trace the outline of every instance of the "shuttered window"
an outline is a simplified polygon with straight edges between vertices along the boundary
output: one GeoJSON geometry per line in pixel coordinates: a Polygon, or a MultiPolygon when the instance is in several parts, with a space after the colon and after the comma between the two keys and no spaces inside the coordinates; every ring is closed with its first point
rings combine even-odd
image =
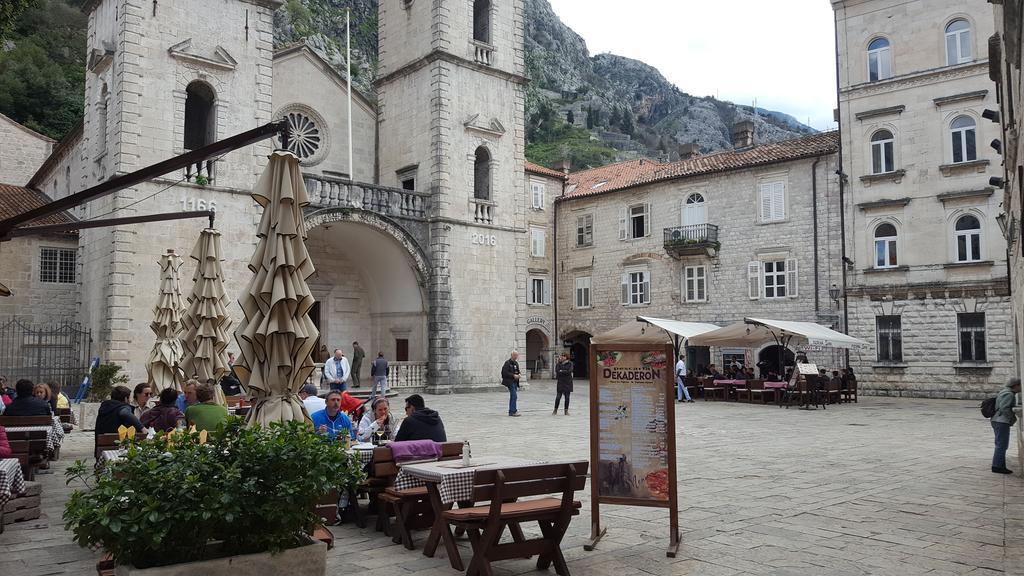
{"type": "Polygon", "coordinates": [[[642,305],[650,303],[650,272],[646,270],[634,270],[625,272],[622,276],[621,290],[622,292],[622,304],[627,305],[642,305]]]}
{"type": "Polygon", "coordinates": [[[761,183],[759,191],[760,222],[776,222],[785,220],[786,216],[785,197],[785,183],[781,181],[777,182],[761,183]]]}

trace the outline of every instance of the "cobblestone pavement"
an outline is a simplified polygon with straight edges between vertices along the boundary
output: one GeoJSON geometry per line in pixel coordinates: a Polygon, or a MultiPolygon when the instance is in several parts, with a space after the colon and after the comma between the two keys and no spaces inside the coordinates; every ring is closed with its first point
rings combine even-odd
{"type": "MultiPolygon", "coordinates": [[[[677,406],[682,542],[677,558],[666,558],[668,526],[666,509],[602,506],[602,519],[609,532],[593,553],[581,548],[590,531],[589,484],[581,516],[574,519],[563,544],[571,572],[577,576],[684,575],[957,575],[1024,574],[1024,484],[1019,473],[1006,477],[989,472],[993,433],[974,402],[863,397],[860,403],[807,411],[766,406],[703,401],[677,406]]],[[[587,394],[578,382],[569,416],[552,416],[553,384],[541,381],[520,395],[523,418],[507,418],[507,396],[497,393],[426,397],[429,406],[440,411],[451,440],[470,439],[475,457],[500,454],[547,459],[588,458],[587,394]]],[[[63,485],[63,468],[91,451],[91,434],[78,432],[68,436],[54,474],[42,475],[44,512],[38,521],[9,526],[0,537],[0,575],[94,574],[95,553],[79,548],[62,529],[60,516],[69,489],[63,485]]],[[[329,574],[452,576],[442,548],[434,559],[400,547],[381,534],[349,525],[332,527],[337,545],[329,554],[329,574]]],[[[496,574],[534,574],[533,561],[513,560],[496,563],[496,574]]],[[[460,544],[465,561],[471,556],[467,541],[460,544]]],[[[1008,462],[1017,462],[1016,447],[1011,447],[1008,462]]]]}

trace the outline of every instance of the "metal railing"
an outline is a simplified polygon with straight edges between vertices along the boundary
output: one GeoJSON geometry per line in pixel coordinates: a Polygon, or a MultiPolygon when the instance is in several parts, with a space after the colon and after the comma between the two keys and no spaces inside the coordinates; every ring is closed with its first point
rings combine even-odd
{"type": "Polygon", "coordinates": [[[711,224],[697,224],[668,228],[664,229],[664,241],[666,245],[684,244],[713,243],[718,243],[718,226],[711,224]]]}
{"type": "Polygon", "coordinates": [[[311,204],[321,208],[341,207],[365,210],[393,217],[418,218],[425,218],[429,208],[429,195],[421,192],[356,182],[344,179],[304,174],[303,177],[311,204]]]}
{"type": "Polygon", "coordinates": [[[0,376],[6,377],[8,386],[13,388],[17,380],[27,378],[33,381],[59,385],[69,398],[74,398],[77,388],[89,370],[92,339],[90,331],[73,322],[58,322],[50,324],[27,324],[15,318],[0,323],[0,376]]]}

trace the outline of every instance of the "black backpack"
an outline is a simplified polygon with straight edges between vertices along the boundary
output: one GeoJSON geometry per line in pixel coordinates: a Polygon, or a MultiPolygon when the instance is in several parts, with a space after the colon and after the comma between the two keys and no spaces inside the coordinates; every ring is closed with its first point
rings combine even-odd
{"type": "Polygon", "coordinates": [[[983,417],[988,418],[992,418],[996,413],[996,397],[984,399],[980,406],[983,417]]]}

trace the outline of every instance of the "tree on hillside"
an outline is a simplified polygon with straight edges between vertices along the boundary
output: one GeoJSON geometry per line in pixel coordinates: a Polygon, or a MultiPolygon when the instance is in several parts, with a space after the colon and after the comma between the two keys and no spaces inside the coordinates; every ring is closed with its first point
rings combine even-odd
{"type": "Polygon", "coordinates": [[[572,109],[571,109],[567,111],[566,120],[566,122],[570,125],[575,125],[575,117],[574,113],[572,109]]]}
{"type": "Polygon", "coordinates": [[[16,23],[29,6],[34,3],[34,0],[3,0],[0,4],[0,41],[5,40],[14,28],[16,23]]]}
{"type": "Polygon", "coordinates": [[[621,121],[621,114],[620,110],[618,106],[614,106],[609,120],[609,127],[616,127],[620,125],[621,121]]]}
{"type": "Polygon", "coordinates": [[[632,117],[632,113],[627,109],[625,109],[622,114],[622,118],[620,124],[621,131],[625,134],[632,136],[634,133],[634,125],[632,117]]]}
{"type": "Polygon", "coordinates": [[[594,128],[594,112],[591,106],[588,106],[586,112],[586,126],[588,130],[594,128]]]}

